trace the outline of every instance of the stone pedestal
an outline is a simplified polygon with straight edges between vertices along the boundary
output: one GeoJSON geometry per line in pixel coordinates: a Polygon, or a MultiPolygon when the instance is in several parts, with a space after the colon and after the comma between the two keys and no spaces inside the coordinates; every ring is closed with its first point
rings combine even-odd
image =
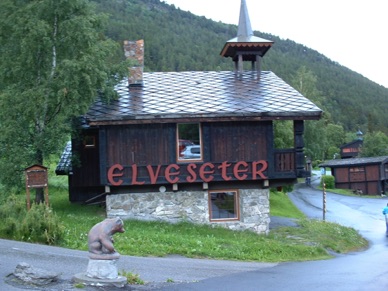
{"type": "Polygon", "coordinates": [[[78,274],[73,277],[73,281],[77,283],[82,283],[86,285],[97,286],[107,286],[124,287],[127,282],[126,278],[118,275],[117,264],[117,260],[101,260],[89,259],[89,261],[86,273],[78,274]]]}
{"type": "Polygon", "coordinates": [[[117,262],[119,260],[99,260],[89,259],[89,261],[86,274],[88,277],[99,279],[114,279],[118,277],[117,262]]]}

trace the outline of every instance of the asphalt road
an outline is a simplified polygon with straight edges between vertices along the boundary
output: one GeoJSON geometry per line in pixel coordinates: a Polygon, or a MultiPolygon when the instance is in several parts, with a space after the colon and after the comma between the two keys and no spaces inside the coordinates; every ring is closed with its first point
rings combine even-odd
{"type": "MultiPolygon", "coordinates": [[[[178,256],[172,256],[164,258],[150,258],[122,256],[118,263],[119,270],[129,271],[139,275],[148,284],[141,286],[127,286],[118,290],[214,290],[218,291],[257,290],[302,290],[326,291],[328,290],[345,291],[361,290],[388,291],[388,240],[385,236],[385,222],[381,210],[388,203],[388,198],[374,199],[370,198],[350,197],[327,193],[326,202],[327,212],[324,219],[355,228],[366,238],[370,241],[370,247],[366,250],[345,255],[339,255],[333,259],[321,261],[278,263],[262,263],[196,259],[189,259],[178,256]]],[[[61,248],[4,240],[0,240],[0,290],[8,291],[34,289],[30,286],[23,286],[13,282],[11,274],[19,262],[26,262],[34,267],[60,273],[60,281],[44,289],[34,288],[38,290],[80,290],[74,287],[71,281],[72,277],[76,274],[85,272],[88,264],[88,252],[70,250],[61,248]]],[[[323,192],[300,184],[289,196],[296,206],[304,212],[308,217],[322,219],[323,192]]],[[[114,288],[88,287],[81,290],[115,290],[114,288]]]]}
{"type": "MultiPolygon", "coordinates": [[[[330,193],[326,193],[326,207],[325,220],[338,223],[357,229],[370,243],[369,249],[363,251],[337,256],[333,259],[320,261],[299,262],[281,263],[270,267],[247,272],[245,271],[224,276],[210,278],[194,283],[167,287],[162,290],[210,290],[235,291],[239,290],[250,291],[263,290],[267,291],[284,290],[303,291],[307,290],[322,291],[334,290],[339,291],[388,291],[388,239],[385,235],[385,220],[381,210],[388,202],[386,197],[379,199],[360,197],[350,197],[330,193]]],[[[289,196],[296,206],[310,218],[323,219],[323,192],[304,185],[298,185],[289,196]]],[[[319,182],[319,175],[314,177],[313,185],[319,182]]]]}
{"type": "MultiPolygon", "coordinates": [[[[277,264],[267,263],[241,262],[230,261],[195,259],[189,259],[179,256],[173,256],[162,258],[121,256],[118,262],[118,269],[133,273],[139,275],[141,279],[148,283],[143,286],[130,286],[123,288],[106,288],[90,287],[81,289],[82,290],[155,290],[161,288],[168,290],[174,285],[187,282],[197,282],[209,278],[227,276],[238,273],[255,271],[275,266],[277,264]],[[171,280],[175,282],[167,282],[171,280]]],[[[71,281],[73,276],[86,271],[88,263],[88,253],[83,251],[72,250],[56,247],[25,243],[7,240],[0,240],[0,291],[8,291],[34,289],[30,286],[22,286],[12,282],[12,276],[9,276],[15,269],[18,263],[22,262],[26,262],[34,267],[62,274],[61,275],[61,281],[44,289],[41,288],[37,290],[81,290],[74,287],[71,281]]]]}

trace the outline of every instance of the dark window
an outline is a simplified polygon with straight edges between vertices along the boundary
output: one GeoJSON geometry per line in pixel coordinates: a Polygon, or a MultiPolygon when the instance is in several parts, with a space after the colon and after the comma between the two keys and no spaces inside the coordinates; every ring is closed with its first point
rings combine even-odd
{"type": "Polygon", "coordinates": [[[238,191],[209,191],[209,203],[210,219],[211,221],[228,220],[239,220],[239,214],[238,191]]]}
{"type": "Polygon", "coordinates": [[[84,147],[87,148],[94,148],[95,146],[95,137],[93,136],[85,136],[84,139],[84,147]]]}

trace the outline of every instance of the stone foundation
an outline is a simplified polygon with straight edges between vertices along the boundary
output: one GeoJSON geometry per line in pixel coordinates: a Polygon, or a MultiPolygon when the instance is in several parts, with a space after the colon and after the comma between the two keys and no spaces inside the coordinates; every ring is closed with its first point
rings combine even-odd
{"type": "Polygon", "coordinates": [[[125,286],[127,282],[126,278],[118,275],[117,262],[119,260],[101,260],[89,259],[89,261],[86,273],[76,274],[73,278],[74,283],[81,283],[87,286],[95,286],[118,287],[120,288],[125,286]]]}
{"type": "Polygon", "coordinates": [[[117,264],[117,260],[99,260],[89,259],[86,275],[87,276],[91,278],[102,279],[116,279],[118,276],[117,264]]]}
{"type": "Polygon", "coordinates": [[[270,218],[269,209],[269,189],[239,189],[239,202],[240,220],[234,221],[211,222],[209,218],[209,212],[208,191],[185,191],[171,192],[116,194],[108,195],[106,201],[107,217],[120,217],[124,219],[155,220],[171,222],[188,221],[195,223],[219,225],[234,230],[250,230],[259,233],[269,233],[269,227],[270,218]]]}

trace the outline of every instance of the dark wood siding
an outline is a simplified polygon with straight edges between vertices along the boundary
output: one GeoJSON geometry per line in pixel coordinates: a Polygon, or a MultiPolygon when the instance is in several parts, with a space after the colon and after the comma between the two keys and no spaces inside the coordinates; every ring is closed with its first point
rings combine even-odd
{"type": "Polygon", "coordinates": [[[336,168],[335,171],[336,182],[341,183],[350,181],[349,180],[349,169],[347,168],[336,168]]]}
{"type": "Polygon", "coordinates": [[[358,156],[360,152],[360,149],[363,143],[363,141],[361,140],[356,140],[342,146],[341,146],[340,150],[340,154],[342,159],[349,158],[353,158],[358,156]]]}
{"type": "Polygon", "coordinates": [[[377,165],[373,165],[367,166],[365,167],[366,179],[368,181],[378,181],[379,179],[379,169],[380,165],[375,164],[377,165]]]}
{"type": "Polygon", "coordinates": [[[294,150],[277,150],[275,153],[275,172],[281,173],[282,172],[295,172],[296,165],[295,160],[295,155],[294,150]]]}
{"type": "Polygon", "coordinates": [[[205,145],[209,142],[210,156],[211,161],[216,162],[221,162],[226,160],[234,162],[235,161],[251,161],[263,159],[268,160],[267,143],[271,140],[267,135],[268,127],[272,128],[271,126],[271,122],[223,122],[221,123],[212,123],[204,124],[208,129],[209,137],[203,141],[205,145]]]}
{"type": "Polygon", "coordinates": [[[380,164],[373,164],[371,165],[349,165],[341,168],[337,168],[333,169],[333,173],[335,177],[336,188],[346,189],[361,190],[363,194],[378,194],[382,191],[380,179],[380,164]]]}
{"type": "Polygon", "coordinates": [[[381,167],[381,172],[382,172],[381,176],[384,180],[388,179],[388,164],[383,164],[381,167]]]}
{"type": "Polygon", "coordinates": [[[371,182],[367,183],[367,191],[363,192],[365,193],[378,194],[381,192],[380,187],[380,185],[378,181],[374,181],[376,182],[371,182]]]}
{"type": "MultiPolygon", "coordinates": [[[[149,184],[151,178],[150,171],[159,175],[155,184],[163,184],[168,183],[165,177],[167,166],[174,164],[179,165],[179,183],[185,183],[188,175],[187,162],[176,162],[176,124],[148,124],[136,125],[108,126],[101,130],[100,138],[105,140],[101,142],[101,180],[103,184],[108,184],[107,174],[110,167],[116,164],[123,165],[123,174],[119,179],[123,181],[123,185],[130,185],[137,181],[141,183],[149,184]]],[[[272,149],[272,124],[269,120],[264,122],[231,122],[205,123],[201,124],[203,155],[203,161],[189,161],[198,165],[196,168],[197,172],[204,163],[211,163],[217,172],[222,162],[234,163],[241,162],[273,161],[273,152],[268,153],[268,149],[272,149]]],[[[246,173],[248,178],[252,176],[252,164],[244,164],[240,166],[248,169],[246,173]]],[[[214,181],[222,181],[221,173],[214,173],[214,181]]],[[[227,170],[228,175],[234,170],[232,165],[227,170]]],[[[260,164],[255,167],[255,172],[264,166],[260,164]]],[[[200,182],[198,174],[195,181],[200,182]]]]}
{"type": "MultiPolygon", "coordinates": [[[[176,163],[176,124],[151,124],[149,125],[113,126],[106,128],[106,165],[109,166],[118,163],[125,165],[129,165],[136,164],[140,166],[145,165],[164,165],[176,163]]],[[[268,142],[272,140],[268,135],[268,131],[272,129],[271,122],[224,122],[220,123],[206,123],[202,124],[202,143],[204,151],[204,162],[222,162],[226,160],[231,162],[240,161],[254,161],[262,159],[267,161],[268,157],[268,142]]]]}
{"type": "Polygon", "coordinates": [[[366,177],[365,169],[364,171],[360,171],[354,172],[350,171],[349,174],[349,181],[352,182],[361,182],[366,181],[366,177]]]}
{"type": "Polygon", "coordinates": [[[175,160],[175,124],[146,124],[142,125],[120,126],[112,126],[106,129],[107,164],[112,165],[118,163],[125,165],[137,164],[138,165],[150,165],[169,164],[175,160]]]}
{"type": "Polygon", "coordinates": [[[86,131],[84,135],[80,138],[72,141],[72,151],[73,155],[72,160],[73,169],[72,180],[72,186],[76,187],[81,186],[85,187],[101,185],[100,180],[100,170],[99,165],[100,161],[99,156],[99,137],[97,131],[92,130],[90,131],[86,131]],[[93,137],[95,142],[95,147],[86,147],[84,143],[84,138],[87,137],[93,137]]]}
{"type": "Polygon", "coordinates": [[[303,122],[294,122],[294,132],[295,148],[287,149],[274,149],[273,121],[224,121],[222,122],[201,122],[203,160],[177,161],[177,144],[176,123],[148,124],[114,125],[101,126],[97,128],[84,130],[84,134],[95,134],[97,143],[95,147],[86,149],[78,145],[77,150],[82,151],[82,171],[77,170],[70,181],[72,201],[85,200],[100,194],[105,190],[105,185],[110,185],[113,192],[128,191],[128,189],[139,191],[155,191],[160,185],[179,184],[179,190],[186,189],[197,189],[210,177],[211,184],[226,187],[238,182],[239,187],[247,186],[251,183],[258,180],[271,180],[271,185],[286,185],[296,181],[298,169],[304,167],[302,159],[303,153],[303,122]]]}

